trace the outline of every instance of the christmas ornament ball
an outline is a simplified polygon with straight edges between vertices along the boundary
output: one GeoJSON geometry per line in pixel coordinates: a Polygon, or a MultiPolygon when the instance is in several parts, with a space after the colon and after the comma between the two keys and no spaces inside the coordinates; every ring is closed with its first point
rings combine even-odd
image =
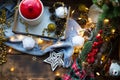
{"type": "Polygon", "coordinates": [[[55,31],[56,27],[57,26],[53,23],[49,23],[47,27],[49,29],[47,30],[51,32],[55,31]]]}

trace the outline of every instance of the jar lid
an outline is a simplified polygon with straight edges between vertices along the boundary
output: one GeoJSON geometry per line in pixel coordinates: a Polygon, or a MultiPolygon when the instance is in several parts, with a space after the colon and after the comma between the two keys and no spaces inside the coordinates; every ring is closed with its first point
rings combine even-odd
{"type": "Polygon", "coordinates": [[[23,16],[28,19],[34,19],[38,17],[42,12],[43,6],[42,2],[39,0],[22,0],[19,6],[20,7],[20,11],[23,16]]]}

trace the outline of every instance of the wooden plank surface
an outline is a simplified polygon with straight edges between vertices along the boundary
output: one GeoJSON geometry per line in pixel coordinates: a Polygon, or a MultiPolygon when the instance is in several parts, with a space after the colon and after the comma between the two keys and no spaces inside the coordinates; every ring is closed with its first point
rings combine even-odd
{"type": "Polygon", "coordinates": [[[8,55],[8,62],[3,65],[0,66],[0,80],[54,80],[56,76],[57,73],[60,73],[60,77],[61,76],[68,70],[61,67],[57,67],[57,69],[53,72],[52,73],[51,67],[50,65],[43,62],[43,60],[47,58],[48,56],[37,57],[36,62],[34,59],[33,61],[33,56],[29,55],[8,55]],[[11,69],[14,68],[14,69],[12,72],[11,69]]]}

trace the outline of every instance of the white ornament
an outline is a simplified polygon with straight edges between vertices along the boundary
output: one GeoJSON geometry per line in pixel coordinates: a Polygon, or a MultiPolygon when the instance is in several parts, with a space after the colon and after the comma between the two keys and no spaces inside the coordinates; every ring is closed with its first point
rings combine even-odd
{"type": "Polygon", "coordinates": [[[60,6],[62,7],[57,7],[59,8],[55,9],[55,13],[57,17],[61,18],[65,18],[66,17],[68,12],[66,7],[60,6]]]}
{"type": "Polygon", "coordinates": [[[57,67],[58,66],[60,66],[64,64],[63,60],[62,59],[63,53],[59,52],[60,53],[53,52],[49,54],[51,55],[46,59],[43,61],[50,64],[52,69],[53,72],[57,67]]]}
{"type": "Polygon", "coordinates": [[[113,76],[120,76],[120,66],[116,61],[115,63],[111,63],[109,70],[109,74],[113,76]]]}
{"type": "Polygon", "coordinates": [[[82,47],[84,43],[84,41],[85,41],[83,37],[79,36],[74,36],[72,39],[73,46],[78,46],[82,47]]]}
{"type": "Polygon", "coordinates": [[[35,40],[31,37],[25,37],[22,41],[23,45],[23,49],[24,48],[28,50],[32,49],[33,47],[34,49],[35,44],[35,40]]]}

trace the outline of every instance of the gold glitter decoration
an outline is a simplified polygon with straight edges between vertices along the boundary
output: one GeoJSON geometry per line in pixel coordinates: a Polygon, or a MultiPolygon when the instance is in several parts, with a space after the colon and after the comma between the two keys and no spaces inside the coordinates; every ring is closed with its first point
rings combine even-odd
{"type": "Polygon", "coordinates": [[[8,21],[7,23],[6,16],[6,11],[4,9],[0,11],[3,13],[0,15],[0,64],[2,64],[6,62],[7,60],[6,56],[7,54],[7,48],[5,44],[3,43],[6,42],[7,40],[4,35],[4,32],[5,26],[9,27],[11,23],[11,22],[8,21]]]}
{"type": "Polygon", "coordinates": [[[25,25],[26,34],[27,33],[29,33],[28,26],[29,26],[28,23],[24,22],[20,17],[20,22],[24,25],[25,25]]]}
{"type": "Polygon", "coordinates": [[[0,28],[0,64],[2,64],[6,62],[7,61],[6,57],[7,53],[7,47],[3,44],[6,40],[4,36],[4,32],[2,28],[0,28]]]}
{"type": "Polygon", "coordinates": [[[2,13],[0,17],[0,24],[6,23],[6,11],[4,10],[2,10],[2,13]]]}
{"type": "Polygon", "coordinates": [[[25,23],[26,28],[25,29],[27,33],[29,33],[28,29],[28,25],[29,24],[25,23]]]}

